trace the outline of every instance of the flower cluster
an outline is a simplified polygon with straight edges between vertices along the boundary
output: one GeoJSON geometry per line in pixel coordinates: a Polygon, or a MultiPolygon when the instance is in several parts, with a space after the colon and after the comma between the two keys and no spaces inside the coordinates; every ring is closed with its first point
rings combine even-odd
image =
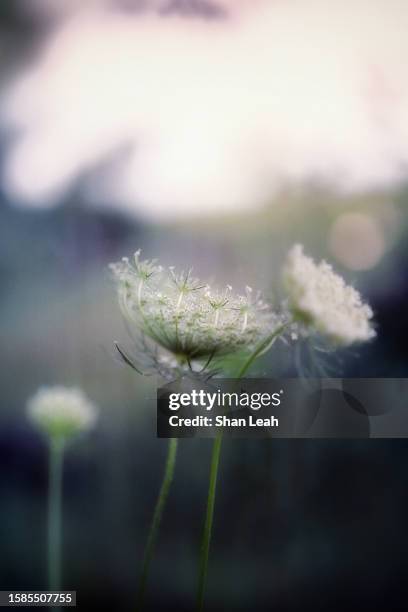
{"type": "Polygon", "coordinates": [[[289,253],[285,264],[283,277],[294,319],[300,322],[308,329],[314,329],[327,338],[336,345],[347,346],[357,342],[368,341],[376,335],[371,323],[373,313],[369,305],[363,303],[361,296],[353,287],[347,285],[343,279],[333,271],[332,267],[323,260],[318,265],[309,257],[305,255],[301,245],[295,245],[289,253]]]}
{"type": "Polygon", "coordinates": [[[279,325],[280,319],[262,300],[259,295],[253,296],[251,290],[248,286],[244,295],[234,294],[231,287],[227,286],[224,291],[217,291],[193,277],[191,270],[177,274],[173,268],[165,269],[157,265],[155,261],[141,261],[139,250],[131,263],[126,257],[116,264],[110,264],[117,283],[120,305],[127,318],[134,323],[141,332],[159,346],[173,354],[180,362],[204,359],[234,353],[241,350],[250,351],[262,338],[279,325]]]}
{"type": "Polygon", "coordinates": [[[94,404],[90,402],[81,390],[76,388],[66,388],[62,386],[56,386],[52,387],[41,387],[28,402],[28,416],[34,424],[51,437],[58,437],[66,439],[86,430],[92,428],[96,421],[98,412],[94,404]]]}
{"type": "MultiPolygon", "coordinates": [[[[149,356],[154,346],[154,369],[161,374],[176,368],[191,367],[191,361],[207,360],[209,364],[214,357],[230,355],[234,353],[256,351],[256,356],[264,344],[269,347],[268,338],[273,340],[286,333],[294,342],[300,337],[313,337],[316,333],[333,346],[345,346],[369,340],[376,335],[371,323],[373,314],[371,308],[363,302],[359,293],[334,272],[331,266],[324,261],[317,264],[304,254],[302,245],[296,245],[289,252],[283,270],[283,278],[287,297],[285,306],[277,313],[247,286],[243,295],[234,294],[230,285],[220,292],[193,277],[191,270],[179,273],[172,268],[164,269],[156,261],[140,260],[140,251],[136,252],[132,261],[126,258],[110,266],[117,284],[120,305],[125,316],[141,334],[142,340],[141,354],[149,356]]],[[[124,360],[137,369],[124,352],[117,346],[124,360]]]]}

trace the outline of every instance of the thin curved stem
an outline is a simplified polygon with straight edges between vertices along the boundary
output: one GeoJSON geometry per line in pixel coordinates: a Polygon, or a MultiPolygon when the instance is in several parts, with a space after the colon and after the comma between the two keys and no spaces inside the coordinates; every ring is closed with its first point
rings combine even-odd
{"type": "Polygon", "coordinates": [[[214,441],[213,446],[211,464],[209,486],[205,521],[200,555],[199,582],[197,600],[197,610],[200,612],[204,609],[204,600],[207,577],[209,553],[211,539],[217,482],[219,463],[222,441],[222,435],[218,434],[214,441]]]}
{"type": "MultiPolygon", "coordinates": [[[[205,520],[201,546],[199,572],[199,576],[197,600],[197,611],[202,612],[204,609],[204,601],[208,570],[209,554],[212,532],[213,521],[218,473],[222,442],[222,435],[220,432],[214,440],[212,452],[210,474],[208,494],[205,520]]],[[[246,363],[246,369],[242,368],[238,378],[242,377],[252,362],[248,359],[246,363]]]]}
{"type": "Polygon", "coordinates": [[[169,441],[168,451],[166,461],[164,475],[158,498],[155,507],[152,520],[149,531],[142,565],[142,569],[137,600],[136,611],[141,612],[143,606],[151,560],[153,556],[155,546],[157,539],[163,512],[167,499],[170,487],[173,479],[177,453],[177,448],[178,440],[172,437],[169,441]]]}
{"type": "MultiPolygon", "coordinates": [[[[197,601],[197,612],[203,612],[208,569],[209,553],[211,540],[216,490],[222,441],[222,435],[220,432],[215,439],[213,444],[207,502],[206,514],[202,539],[199,570],[199,577],[197,601]]],[[[273,344],[276,339],[282,332],[289,323],[284,323],[258,345],[245,362],[238,372],[237,379],[242,378],[255,360],[258,357],[267,351],[273,344]]]]}
{"type": "MultiPolygon", "coordinates": [[[[62,532],[61,528],[62,524],[62,471],[63,465],[64,443],[62,439],[56,438],[50,439],[49,462],[48,521],[47,529],[48,533],[48,553],[47,557],[48,573],[48,587],[50,591],[57,591],[61,590],[61,545],[62,532]]],[[[54,610],[58,611],[61,607],[55,607],[54,610]]]]}
{"type": "Polygon", "coordinates": [[[259,344],[244,363],[238,373],[237,376],[238,379],[243,377],[256,358],[260,356],[269,350],[275,341],[289,324],[289,322],[283,324],[276,329],[267,337],[263,340],[259,344]]]}

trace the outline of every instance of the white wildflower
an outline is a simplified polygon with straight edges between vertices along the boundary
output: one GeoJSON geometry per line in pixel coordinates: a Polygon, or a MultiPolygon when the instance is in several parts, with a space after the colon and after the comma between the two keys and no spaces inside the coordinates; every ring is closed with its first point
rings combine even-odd
{"type": "Polygon", "coordinates": [[[145,336],[174,355],[181,361],[186,360],[203,359],[213,356],[230,354],[240,350],[250,350],[280,323],[279,318],[258,299],[250,301],[248,297],[234,294],[230,285],[220,292],[211,288],[192,277],[191,270],[184,273],[176,273],[173,268],[165,270],[157,266],[155,262],[141,262],[137,258],[138,266],[152,273],[149,277],[141,276],[126,259],[110,266],[117,282],[120,305],[125,315],[137,328],[145,336]]]}
{"type": "Polygon", "coordinates": [[[375,332],[370,323],[373,313],[369,305],[363,303],[361,296],[354,288],[346,284],[342,277],[335,273],[330,265],[324,261],[316,264],[311,257],[305,256],[302,245],[296,245],[289,251],[283,274],[290,305],[296,320],[303,322],[308,327],[313,327],[323,335],[336,344],[346,346],[356,342],[367,341],[375,336],[375,332]]]}
{"type": "Polygon", "coordinates": [[[37,426],[51,437],[69,438],[79,433],[87,430],[93,427],[97,419],[98,411],[94,404],[88,400],[84,393],[79,388],[68,388],[61,386],[56,386],[52,387],[41,387],[28,402],[27,410],[30,420],[37,426]]]}

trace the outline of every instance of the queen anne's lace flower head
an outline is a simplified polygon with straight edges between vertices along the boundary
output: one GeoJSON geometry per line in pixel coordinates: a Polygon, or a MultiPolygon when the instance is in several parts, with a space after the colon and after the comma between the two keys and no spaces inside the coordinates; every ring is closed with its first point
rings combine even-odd
{"type": "Polygon", "coordinates": [[[119,299],[123,312],[145,336],[180,359],[192,360],[230,354],[240,350],[250,350],[281,321],[258,297],[249,299],[249,292],[244,296],[234,294],[230,285],[223,291],[216,291],[193,277],[191,271],[177,274],[173,268],[166,270],[149,261],[141,262],[137,253],[137,266],[149,271],[149,277],[142,275],[128,259],[110,265],[117,283],[119,299]]]}
{"type": "Polygon", "coordinates": [[[70,438],[75,435],[93,427],[97,419],[98,411],[94,404],[88,400],[84,393],[79,388],[68,388],[61,386],[56,386],[52,387],[41,387],[28,402],[28,415],[32,422],[51,437],[70,438]]]}
{"type": "Polygon", "coordinates": [[[305,256],[302,245],[295,245],[289,252],[283,273],[285,286],[289,297],[290,306],[296,320],[301,322],[308,327],[313,327],[323,335],[336,344],[346,346],[356,342],[361,342],[369,340],[375,336],[375,332],[371,325],[371,320],[373,313],[369,305],[363,303],[361,296],[354,288],[346,284],[342,277],[335,273],[330,265],[323,260],[317,265],[311,257],[305,256]]]}

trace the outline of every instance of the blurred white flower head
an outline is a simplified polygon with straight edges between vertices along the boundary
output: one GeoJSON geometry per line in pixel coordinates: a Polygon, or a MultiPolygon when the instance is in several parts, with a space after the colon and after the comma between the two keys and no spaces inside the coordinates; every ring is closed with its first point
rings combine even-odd
{"type": "Polygon", "coordinates": [[[126,257],[120,262],[110,265],[117,283],[120,306],[127,319],[131,321],[142,334],[183,361],[198,360],[220,355],[227,355],[240,350],[249,351],[264,337],[280,324],[280,318],[257,296],[252,296],[251,291],[247,290],[246,295],[236,295],[228,285],[223,291],[216,291],[193,277],[190,270],[178,273],[172,268],[164,269],[149,261],[140,261],[140,251],[135,254],[132,264],[126,257]]]}
{"type": "Polygon", "coordinates": [[[27,408],[28,416],[33,423],[51,437],[70,438],[75,435],[88,430],[94,426],[98,416],[98,411],[96,407],[85,395],[79,388],[68,388],[61,386],[55,386],[53,387],[43,387],[38,390],[28,402],[27,408]]]}
{"type": "Polygon", "coordinates": [[[305,256],[302,245],[296,245],[289,251],[283,274],[285,286],[289,297],[290,306],[295,318],[303,323],[307,328],[313,328],[327,338],[336,345],[347,346],[357,342],[368,341],[376,335],[371,323],[373,312],[369,305],[364,303],[358,291],[346,284],[343,278],[334,272],[331,266],[324,261],[316,264],[311,257],[305,256]]]}

